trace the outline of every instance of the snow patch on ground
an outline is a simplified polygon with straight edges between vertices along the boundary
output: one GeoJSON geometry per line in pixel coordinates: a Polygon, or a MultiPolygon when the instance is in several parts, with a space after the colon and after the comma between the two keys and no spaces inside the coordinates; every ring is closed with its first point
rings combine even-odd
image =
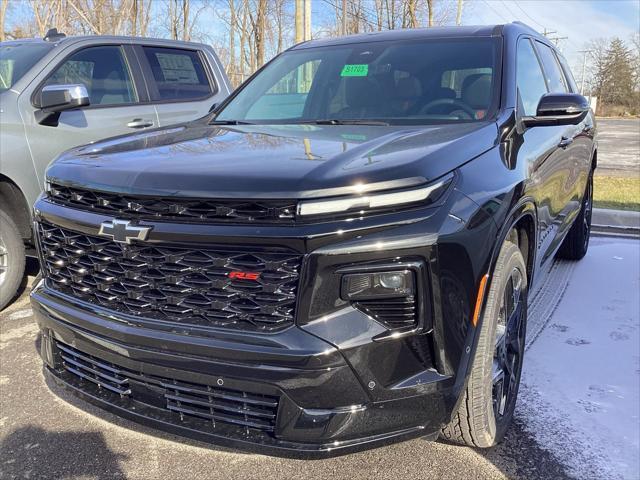
{"type": "Polygon", "coordinates": [[[592,240],[588,255],[581,261],[576,263],[562,300],[546,326],[526,352],[520,395],[516,414],[541,446],[546,448],[566,466],[571,474],[580,479],[623,478],[636,479],[640,477],[640,240],[597,238],[592,240]]]}

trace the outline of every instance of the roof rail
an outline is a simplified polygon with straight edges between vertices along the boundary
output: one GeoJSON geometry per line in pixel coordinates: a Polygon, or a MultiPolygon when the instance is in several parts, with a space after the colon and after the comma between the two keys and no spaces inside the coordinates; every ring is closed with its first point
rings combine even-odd
{"type": "Polygon", "coordinates": [[[62,38],[66,37],[66,33],[58,32],[57,28],[52,28],[48,30],[43,38],[46,41],[56,41],[61,39],[62,38]]]}
{"type": "Polygon", "coordinates": [[[534,32],[538,34],[540,34],[540,32],[539,32],[526,23],[521,21],[515,20],[517,21],[513,21],[512,23],[520,26],[534,32]]]}

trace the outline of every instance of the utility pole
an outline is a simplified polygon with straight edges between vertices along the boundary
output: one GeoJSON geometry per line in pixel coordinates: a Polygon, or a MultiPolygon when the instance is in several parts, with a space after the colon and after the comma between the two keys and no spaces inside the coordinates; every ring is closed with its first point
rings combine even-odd
{"type": "Polygon", "coordinates": [[[312,39],[311,38],[311,0],[295,0],[295,42],[298,43],[312,39]]]}
{"type": "Polygon", "coordinates": [[[306,41],[311,40],[311,0],[305,0],[304,3],[304,40],[306,41]]]}
{"type": "Polygon", "coordinates": [[[585,75],[586,64],[587,54],[591,53],[593,51],[591,50],[584,50],[582,51],[577,52],[579,53],[583,53],[583,57],[582,74],[581,79],[580,94],[584,96],[585,75]]]}
{"type": "Polygon", "coordinates": [[[461,25],[462,18],[463,2],[465,0],[458,0],[457,8],[456,25],[459,26],[461,25]]]}
{"type": "Polygon", "coordinates": [[[346,35],[347,33],[347,0],[342,0],[342,35],[346,35]]]}
{"type": "Polygon", "coordinates": [[[303,4],[304,0],[295,0],[295,44],[302,42],[304,37],[304,8],[303,4]]]}
{"type": "Polygon", "coordinates": [[[555,43],[556,47],[557,47],[560,40],[565,40],[569,38],[567,37],[553,37],[550,35],[555,34],[559,33],[556,31],[550,31],[545,28],[543,34],[546,37],[551,41],[555,43]]]}

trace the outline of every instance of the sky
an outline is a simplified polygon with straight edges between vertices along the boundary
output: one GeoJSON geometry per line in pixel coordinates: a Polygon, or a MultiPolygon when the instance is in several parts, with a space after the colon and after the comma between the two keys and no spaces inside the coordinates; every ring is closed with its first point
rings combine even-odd
{"type": "Polygon", "coordinates": [[[463,24],[480,24],[503,23],[519,20],[541,32],[545,30],[558,32],[549,36],[568,37],[568,39],[558,41],[558,45],[571,64],[576,74],[576,66],[581,65],[582,55],[579,51],[584,49],[586,43],[592,40],[603,38],[619,37],[626,41],[640,29],[640,0],[472,0],[465,2],[463,13],[463,24]]]}
{"type": "MultiPolygon", "coordinates": [[[[567,58],[577,77],[582,65],[582,56],[581,52],[589,41],[602,38],[609,39],[616,36],[628,42],[632,35],[640,30],[640,0],[464,0],[463,21],[464,25],[505,23],[518,20],[523,22],[541,32],[545,30],[556,32],[549,36],[569,37],[558,41],[558,46],[567,58]]],[[[312,0],[312,20],[314,33],[327,20],[334,21],[334,13],[331,6],[337,0],[312,0]]],[[[212,11],[201,15],[198,27],[207,35],[201,40],[206,41],[220,33],[216,26],[221,21],[212,11]]],[[[27,13],[27,0],[10,0],[14,7],[9,23],[14,19],[18,19],[27,13]]],[[[192,0],[194,9],[198,6],[199,0],[192,0]]],[[[289,8],[293,9],[294,0],[286,0],[290,3],[289,8]]],[[[159,4],[164,4],[163,0],[155,0],[159,4]]],[[[445,0],[454,4],[456,0],[445,0]]],[[[161,36],[164,32],[155,32],[161,36]]],[[[366,0],[372,4],[374,0],[366,0]]]]}

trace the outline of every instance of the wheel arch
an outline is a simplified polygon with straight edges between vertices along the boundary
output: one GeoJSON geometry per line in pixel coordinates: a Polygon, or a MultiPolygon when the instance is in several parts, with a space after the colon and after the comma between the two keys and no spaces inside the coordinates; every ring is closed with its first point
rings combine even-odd
{"type": "Polygon", "coordinates": [[[20,188],[7,176],[0,174],[0,205],[13,220],[18,228],[22,237],[26,241],[32,240],[32,230],[30,209],[26,199],[20,188]]]}
{"type": "Polygon", "coordinates": [[[461,372],[464,386],[466,385],[470,372],[472,361],[475,355],[479,337],[478,333],[482,325],[482,321],[486,306],[486,299],[491,286],[493,276],[500,251],[505,241],[514,230],[518,233],[518,246],[527,253],[523,255],[527,269],[527,284],[530,285],[535,272],[538,236],[537,231],[537,209],[533,199],[529,197],[523,197],[509,212],[498,231],[488,262],[486,271],[479,283],[475,302],[471,307],[471,312],[478,308],[478,322],[470,332],[466,343],[468,350],[461,372]],[[481,281],[484,276],[485,282],[481,281]]]}
{"type": "Polygon", "coordinates": [[[492,279],[500,251],[504,243],[510,236],[517,235],[517,244],[523,255],[527,269],[527,284],[531,285],[535,272],[538,237],[537,220],[537,208],[532,198],[524,197],[514,206],[506,217],[499,230],[492,251],[486,273],[486,284],[480,287],[476,301],[478,312],[478,328],[484,313],[486,302],[486,298],[491,287],[492,279]]]}

